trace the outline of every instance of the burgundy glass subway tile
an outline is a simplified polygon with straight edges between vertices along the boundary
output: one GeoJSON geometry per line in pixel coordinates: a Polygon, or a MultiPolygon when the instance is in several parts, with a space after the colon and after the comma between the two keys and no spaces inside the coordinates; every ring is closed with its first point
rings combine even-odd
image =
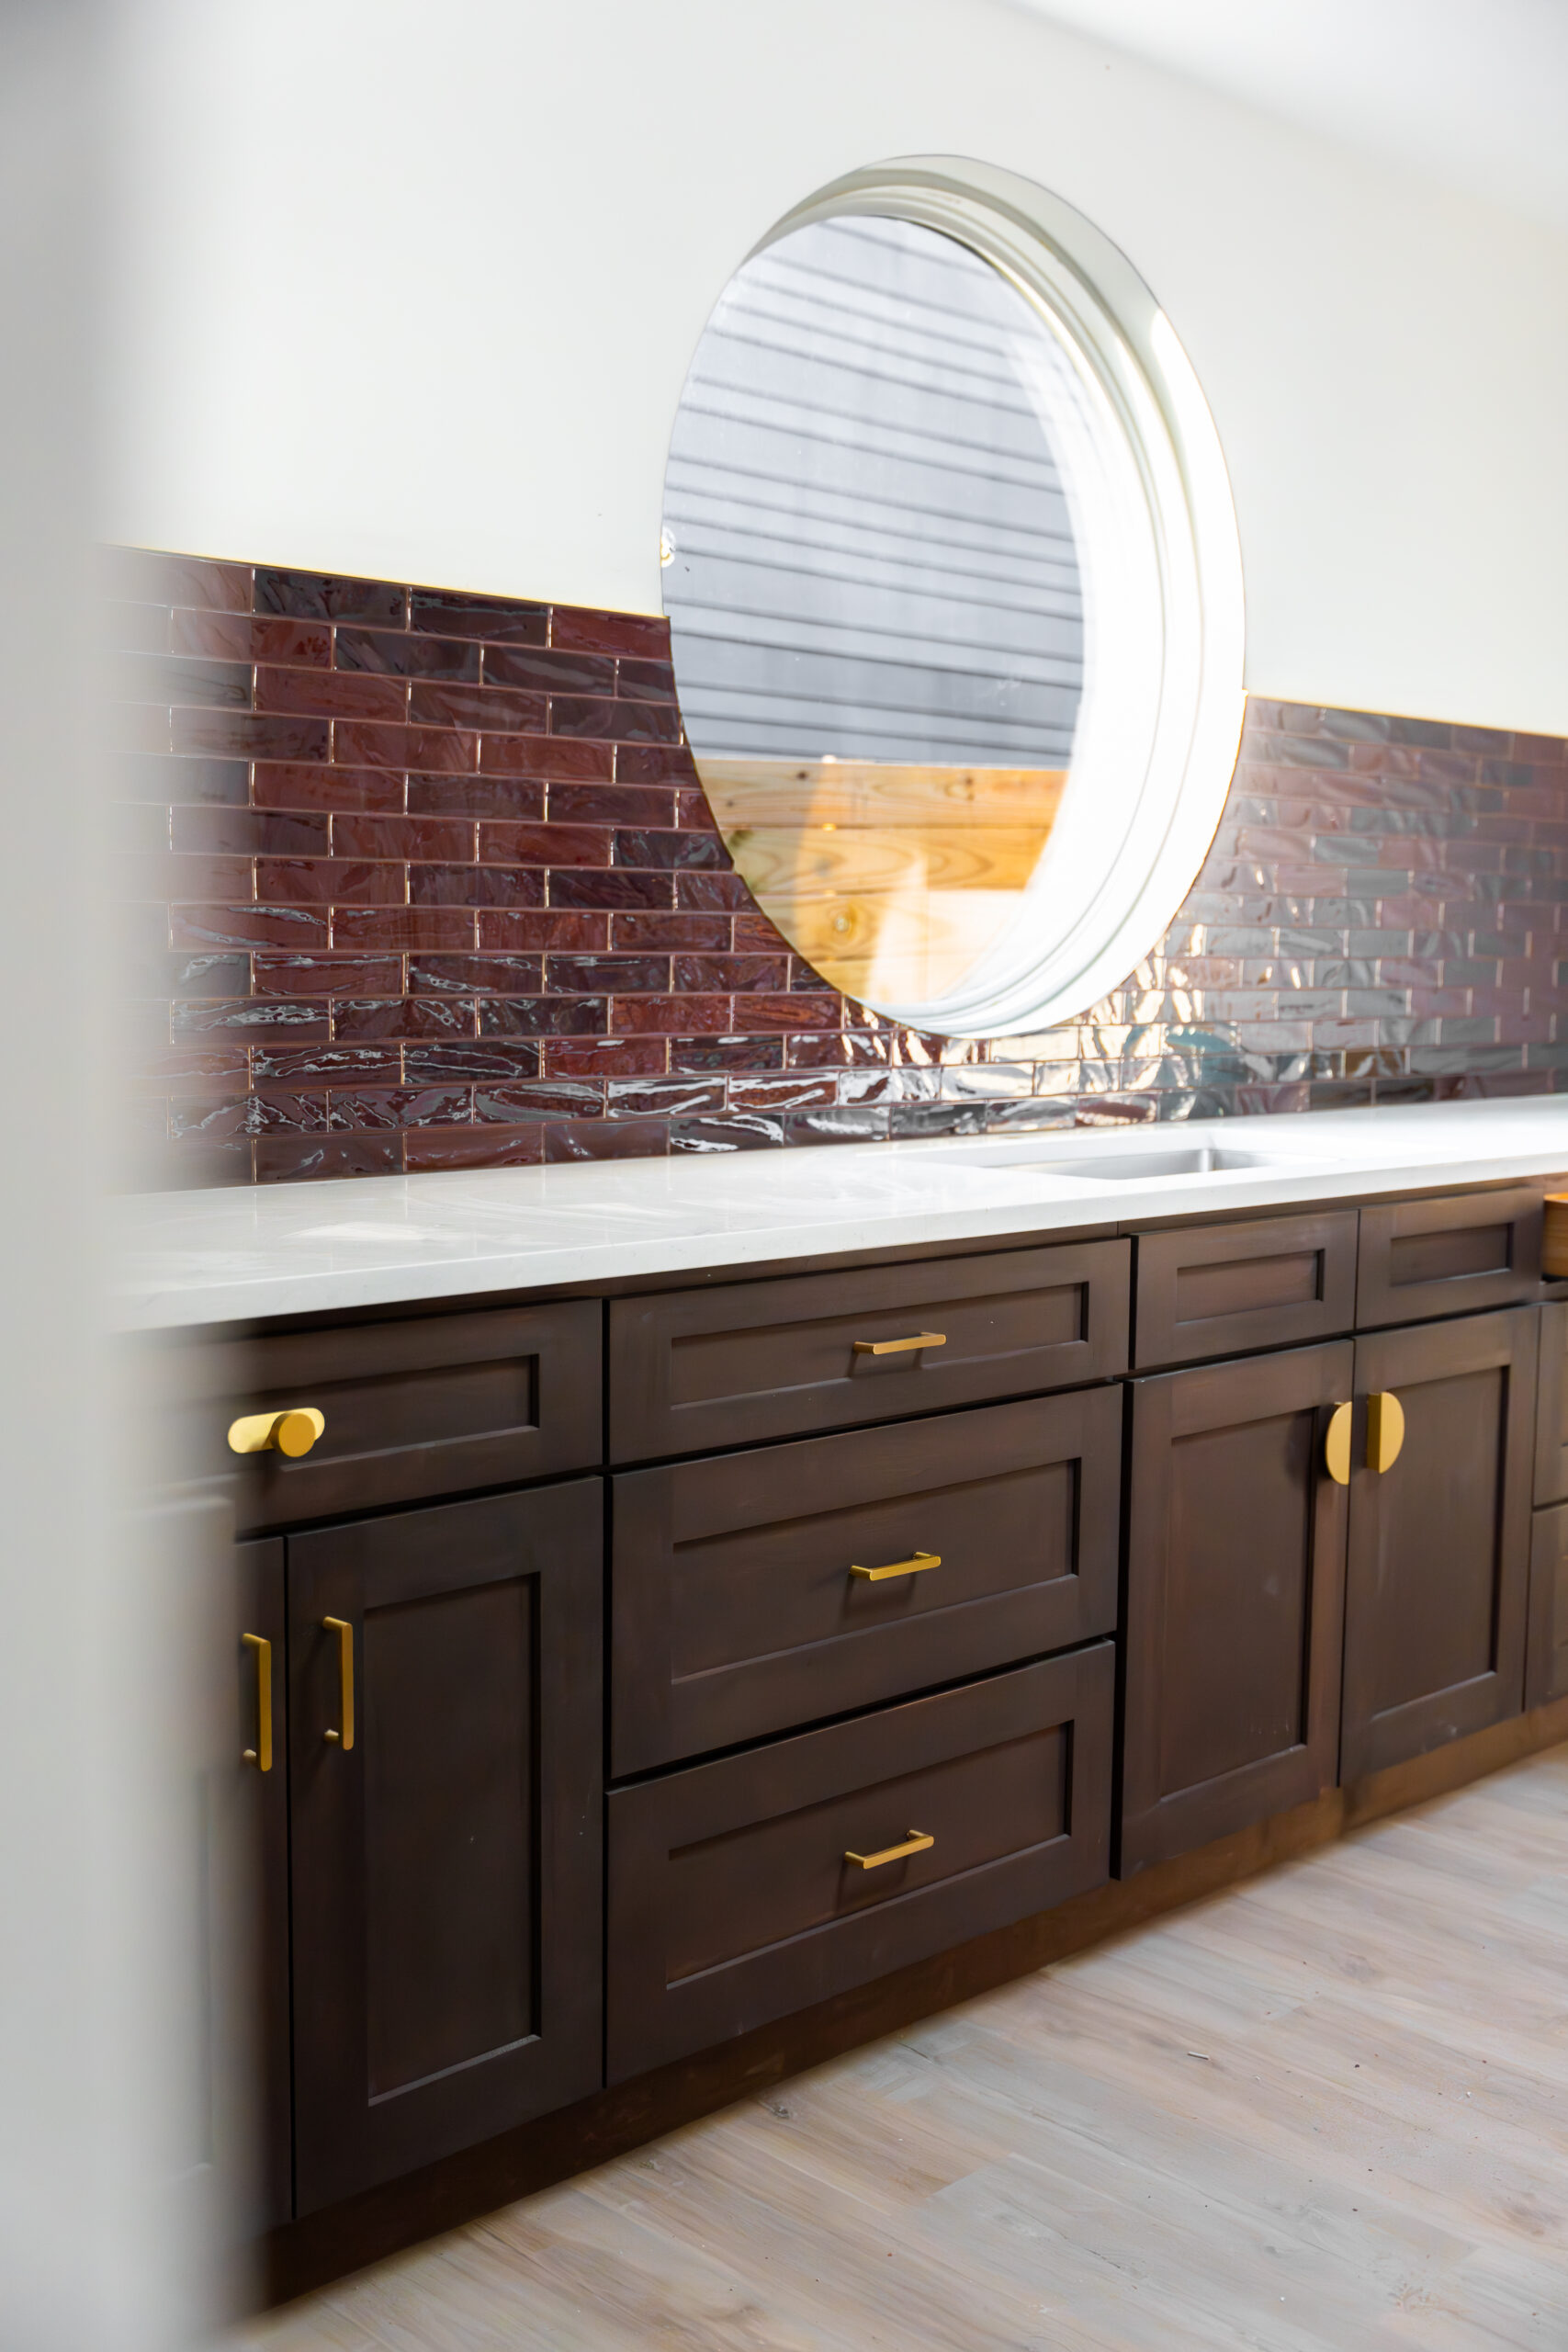
{"type": "Polygon", "coordinates": [[[127,798],[162,801],[173,805],[215,805],[243,806],[248,798],[250,768],[245,761],[175,756],[166,751],[161,753],[130,753],[114,760],[113,779],[117,794],[127,798]]]}
{"type": "Polygon", "coordinates": [[[676,690],[672,665],[667,661],[641,661],[634,659],[622,659],[617,663],[615,673],[615,693],[626,698],[675,704],[676,690]]]}
{"type": "Polygon", "coordinates": [[[402,719],[407,710],[407,687],[397,679],[299,668],[261,666],[256,670],[254,707],[258,711],[305,714],[331,718],[402,719]]]}
{"type": "Polygon", "coordinates": [[[610,742],[578,741],[569,738],[525,735],[512,737],[488,732],[480,737],[479,772],[533,778],[612,782],[615,772],[615,746],[610,742]]]}
{"type": "MultiPolygon", "coordinates": [[[[732,928],[738,936],[739,918],[663,911],[616,912],[611,919],[611,935],[616,950],[654,950],[726,953],[732,945],[732,928]]],[[[552,876],[552,896],[555,892],[556,878],[552,876]]]]}
{"type": "Polygon", "coordinates": [[[782,994],[750,994],[735,998],[734,1026],[784,1031],[824,1031],[837,1028],[840,1022],[840,1001],[834,996],[785,992],[782,994]]]}
{"type": "Polygon", "coordinates": [[[408,716],[413,723],[457,726],[507,734],[545,730],[547,707],[544,696],[491,689],[481,685],[452,684],[441,680],[415,679],[408,686],[408,716]]]}
{"type": "Polygon", "coordinates": [[[676,874],[676,906],[694,911],[752,911],[755,905],[742,878],[731,870],[687,870],[676,874]]]}
{"type": "Polygon", "coordinates": [[[217,1138],[243,1134],[257,1136],[276,1131],[321,1131],[327,1126],[327,1092],[253,1088],[249,1092],[221,1103],[199,1098],[188,1103],[177,1098],[170,1103],[170,1135],[199,1132],[217,1138]]]}
{"type": "Polygon", "coordinates": [[[447,591],[414,588],[410,593],[409,616],[411,628],[420,633],[529,645],[542,645],[547,641],[549,615],[547,605],[447,591]]]}
{"type": "Polygon", "coordinates": [[[408,591],[400,584],[257,566],[254,575],[254,609],[257,613],[285,615],[299,618],[386,626],[400,628],[407,624],[408,591]]]}
{"type": "Polygon", "coordinates": [[[669,1123],[655,1119],[629,1119],[597,1122],[573,1121],[547,1125],[543,1128],[546,1163],[657,1157],[665,1156],[669,1148],[669,1123]]]}
{"type": "Polygon", "coordinates": [[[252,760],[324,761],[330,750],[330,722],[320,718],[177,707],[170,714],[169,746],[175,752],[252,760]]]}
{"type": "Polygon", "coordinates": [[[170,616],[168,637],[169,649],[178,653],[203,654],[227,660],[277,664],[304,664],[327,669],[332,662],[332,632],[329,626],[286,618],[258,617],[243,613],[175,609],[170,616]]]}
{"type": "Polygon", "coordinates": [[[671,973],[671,986],[677,992],[713,993],[723,991],[773,991],[784,986],[788,959],[781,956],[687,954],[675,956],[671,973]]]}
{"type": "Polygon", "coordinates": [[[483,774],[434,776],[412,774],[406,778],[406,803],[409,813],[536,822],[544,819],[547,787],[543,781],[483,774]]]}
{"type": "Polygon", "coordinates": [[[665,785],[688,788],[700,788],[696,767],[689,748],[683,744],[640,744],[624,741],[616,747],[615,772],[617,781],[632,785],[665,785]]]}
{"type": "Polygon", "coordinates": [[[354,862],[340,857],[258,860],[256,879],[257,898],[276,903],[394,907],[404,905],[407,895],[405,868],[398,864],[354,862]]]}
{"type": "Polygon", "coordinates": [[[491,645],[484,648],[483,674],[488,684],[534,690],[538,695],[554,694],[604,697],[615,692],[616,665],[613,657],[570,651],[491,645]]]}
{"type": "Polygon", "coordinates": [[[550,641],[552,648],[628,655],[633,658],[668,661],[670,642],[669,623],[661,617],[597,611],[556,605],[551,611],[550,641]]]}
{"type": "Polygon", "coordinates": [[[616,707],[613,700],[561,695],[551,697],[548,732],[553,736],[600,740],[613,742],[616,736],[616,707]]]}
{"type": "Polygon", "coordinates": [[[540,908],[545,895],[544,878],[539,870],[505,865],[412,864],[409,870],[409,902],[413,905],[468,906],[481,912],[490,909],[540,908]]]}
{"type": "Polygon", "coordinates": [[[113,683],[120,697],[133,703],[181,705],[211,709],[249,710],[253,706],[253,673],[249,663],[168,655],[129,654],[118,657],[114,664],[113,683]]]}
{"type": "Polygon", "coordinates": [[[485,1036],[600,1036],[608,1033],[610,1006],[603,996],[559,997],[500,996],[478,1000],[479,1032],[485,1036]]]}
{"type": "Polygon", "coordinates": [[[332,945],[340,949],[460,952],[475,944],[475,917],[471,910],[453,908],[334,908],[332,916],[332,945]]]}
{"type": "Polygon", "coordinates": [[[591,952],[603,951],[611,945],[611,917],[605,913],[552,908],[541,910],[479,910],[478,944],[480,950],[522,951],[532,949],[591,952]]]}
{"type": "Polygon", "coordinates": [[[311,1181],[400,1172],[403,1165],[400,1134],[367,1134],[352,1135],[323,1135],[308,1138],[284,1136],[258,1136],[254,1148],[256,1178],[262,1182],[311,1181]]]}
{"type": "Polygon", "coordinates": [[[540,956],[469,955],[416,955],[409,959],[408,982],[411,993],[461,993],[536,995],[543,985],[543,967],[540,956]]]}
{"type": "Polygon", "coordinates": [[[787,1040],[787,1062],[792,1069],[874,1069],[889,1065],[892,1053],[891,1041],[886,1035],[844,1030],[836,1034],[795,1035],[787,1040]]]}
{"type": "Polygon", "coordinates": [[[716,832],[718,829],[712,807],[705,791],[698,786],[686,786],[676,788],[675,820],[679,829],[716,832]]]}
{"type": "Polygon", "coordinates": [[[709,1032],[718,1036],[733,1031],[736,1026],[732,1001],[728,996],[705,997],[663,995],[617,996],[613,1003],[614,1027],[619,1033],[639,1035],[709,1032]]]}
{"type": "Polygon", "coordinates": [[[365,765],[451,773],[476,768],[479,737],[468,731],[379,722],[349,720],[333,722],[333,758],[345,766],[365,765]]]}
{"type": "Polygon", "coordinates": [[[548,787],[548,813],[551,826],[584,823],[612,827],[618,825],[643,826],[663,830],[674,828],[676,797],[673,787],[576,785],[552,782],[548,787]]]}
{"type": "Polygon", "coordinates": [[[544,1158],[543,1130],[535,1123],[509,1129],[487,1124],[481,1126],[412,1129],[404,1137],[404,1163],[409,1173],[468,1168],[506,1168],[538,1165],[544,1158]]]}
{"type": "Polygon", "coordinates": [[[552,1077],[602,1077],[623,1080],[642,1079],[665,1073],[669,1058],[667,1044],[661,1038],[554,1037],[547,1039],[542,1046],[544,1074],[552,1077]]]}
{"type": "Polygon", "coordinates": [[[344,999],[333,1001],[332,1029],[335,1041],[471,1039],[475,1031],[474,1000],[470,997],[399,996],[380,999],[344,999]]]}
{"type": "Polygon", "coordinates": [[[472,820],[346,812],[333,818],[333,843],[334,854],[341,856],[436,861],[442,863],[473,863],[477,832],[472,820]]]}
{"type": "Polygon", "coordinates": [[[176,949],[200,949],[204,947],[325,947],[328,944],[326,916],[313,910],[293,907],[230,905],[223,907],[172,906],[169,911],[170,945],[176,949]]]}
{"type": "Polygon", "coordinates": [[[184,1001],[243,1000],[249,990],[251,960],[246,955],[205,954],[171,954],[159,958],[155,993],[184,1001]]]}
{"type": "Polygon", "coordinates": [[[666,1118],[719,1112],[725,1108],[726,1084],[722,1079],[693,1078],[667,1079],[652,1081],[637,1079],[608,1080],[605,1089],[605,1116],[614,1119],[652,1116],[666,1118]]]}
{"type": "Polygon", "coordinates": [[[205,1039],[220,1040],[238,1048],[284,1038],[298,1044],[326,1041],[331,1027],[325,999],[246,999],[237,1001],[176,1001],[168,1008],[169,1031],[175,1045],[205,1039]]]}
{"type": "Polygon", "coordinates": [[[720,1114],[673,1121],[669,1127],[671,1153],[717,1156],[741,1151],[783,1147],[785,1139],[784,1114],[729,1111],[720,1114]]]}
{"type": "Polygon", "coordinates": [[[327,854],[330,830],[326,814],[226,806],[175,806],[165,812],[171,844],[175,851],[258,855],[327,854]]]}
{"type": "Polygon", "coordinates": [[[193,901],[202,904],[254,899],[254,862],[243,855],[223,856],[165,850],[142,854],[121,854],[113,860],[108,870],[111,885],[119,899],[136,902],[193,901]]]}
{"type": "Polygon", "coordinates": [[[250,1058],[254,1082],[282,1085],[309,1080],[330,1086],[331,1082],[399,1082],[403,1076],[400,1048],[322,1042],[257,1046],[250,1058]]]}
{"type": "Polygon", "coordinates": [[[257,762],[254,766],[253,795],[256,807],[333,812],[339,810],[400,812],[404,800],[404,781],[400,775],[389,771],[300,763],[257,762]]]}
{"type": "Polygon", "coordinates": [[[585,825],[573,826],[545,823],[532,825],[484,822],[479,831],[479,855],[483,858],[542,867],[581,865],[608,866],[614,837],[607,828],[585,825]]]}
{"type": "Polygon", "coordinates": [[[256,997],[373,994],[385,997],[401,990],[402,959],[393,956],[260,953],[251,957],[252,985],[256,997]]]}
{"type": "Polygon", "coordinates": [[[604,990],[618,995],[630,991],[666,990],[670,984],[670,959],[663,956],[586,956],[551,955],[545,962],[545,987],[551,993],[588,993],[604,990]]]}
{"type": "Polygon", "coordinates": [[[673,876],[668,873],[631,872],[617,868],[581,868],[552,871],[549,877],[549,898],[552,908],[617,910],[673,910],[674,902],[673,876]]]}
{"type": "Polygon", "coordinates": [[[475,1110],[478,1120],[512,1124],[532,1119],[597,1118],[603,1114],[603,1089],[596,1081],[561,1080],[513,1084],[482,1085],[475,1089],[475,1110]]]}
{"type": "Polygon", "coordinates": [[[434,1125],[468,1125],[473,1115],[471,1090],[462,1085],[377,1088],[333,1087],[330,1098],[330,1125],[333,1129],[397,1128],[434,1125]]]}
{"type": "Polygon", "coordinates": [[[618,865],[665,870],[728,868],[728,857],[718,836],[703,832],[637,830],[618,830],[615,836],[615,863],[618,865]]]}
{"type": "Polygon", "coordinates": [[[820,1107],[839,1101],[837,1080],[834,1076],[804,1076],[732,1077],[728,1080],[729,1102],[738,1109],[780,1112],[820,1107]]]}
{"type": "Polygon", "coordinates": [[[540,1066],[540,1048],[536,1042],[521,1040],[452,1040],[406,1045],[403,1050],[403,1074],[411,1084],[431,1085],[460,1082],[491,1085],[538,1077],[540,1066]]]}

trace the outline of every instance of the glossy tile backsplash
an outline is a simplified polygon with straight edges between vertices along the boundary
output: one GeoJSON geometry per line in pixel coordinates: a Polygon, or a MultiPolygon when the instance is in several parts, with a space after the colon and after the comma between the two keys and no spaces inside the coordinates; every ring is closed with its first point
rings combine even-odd
{"type": "Polygon", "coordinates": [[[682,740],[662,621],[121,548],[105,558],[115,656],[118,804],[131,968],[127,994],[141,1183],[228,1182],[695,1151],[1555,1090],[1568,1083],[1568,997],[1559,986],[1568,877],[1568,744],[1558,739],[1252,700],[1231,796],[1201,874],[1159,948],[1085,1020],[1050,1032],[976,1045],[908,1033],[840,999],[787,948],[731,871],[682,740]]]}

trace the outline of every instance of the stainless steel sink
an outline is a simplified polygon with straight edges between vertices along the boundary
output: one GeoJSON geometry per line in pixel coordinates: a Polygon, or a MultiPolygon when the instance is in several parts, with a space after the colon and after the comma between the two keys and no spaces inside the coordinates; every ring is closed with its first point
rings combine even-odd
{"type": "Polygon", "coordinates": [[[1090,1182],[1145,1181],[1218,1174],[1234,1171],[1301,1170],[1304,1162],[1292,1156],[1228,1148],[1206,1144],[1170,1148],[1136,1149],[1120,1146],[1108,1150],[1088,1146],[1068,1149],[1037,1141],[1010,1148],[979,1146],[966,1152],[960,1148],[931,1151],[921,1156],[948,1164],[1006,1170],[1012,1173],[1040,1173],[1090,1182]]]}

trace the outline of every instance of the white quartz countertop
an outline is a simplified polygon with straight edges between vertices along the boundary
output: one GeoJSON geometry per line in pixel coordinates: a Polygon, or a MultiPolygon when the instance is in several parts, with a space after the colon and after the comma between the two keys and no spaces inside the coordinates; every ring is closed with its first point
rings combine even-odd
{"type": "Polygon", "coordinates": [[[1066,1130],[886,1146],[874,1144],[141,1195],[116,1203],[116,1319],[123,1329],[167,1329],[643,1277],[669,1277],[923,1245],[1023,1240],[1074,1227],[1125,1226],[1183,1215],[1289,1207],[1367,1193],[1568,1173],[1568,1097],[1066,1130]],[[1209,1171],[1170,1172],[1169,1158],[1211,1151],[1223,1162],[1209,1171]],[[1146,1154],[1150,1171],[1124,1172],[1146,1154]]]}

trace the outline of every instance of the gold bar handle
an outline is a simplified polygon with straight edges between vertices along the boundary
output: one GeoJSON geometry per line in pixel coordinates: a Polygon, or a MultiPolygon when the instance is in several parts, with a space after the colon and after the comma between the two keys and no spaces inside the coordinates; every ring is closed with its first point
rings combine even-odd
{"type": "Polygon", "coordinates": [[[946,1344],[946,1335],[931,1332],[920,1332],[906,1337],[878,1341],[854,1340],[853,1353],[878,1357],[898,1352],[941,1347],[946,1344]]]}
{"type": "Polygon", "coordinates": [[[1349,1484],[1353,1406],[1349,1401],[1334,1406],[1325,1436],[1324,1453],[1325,1466],[1329,1476],[1340,1486],[1349,1484]]]}
{"type": "Polygon", "coordinates": [[[909,1559],[876,1567],[852,1565],[850,1571],[851,1576],[874,1583],[886,1579],[909,1576],[942,1565],[942,1555],[918,1550],[909,1559]]]}
{"type": "Polygon", "coordinates": [[[1367,1466],[1381,1474],[1391,1468],[1399,1456],[1404,1440],[1405,1421],[1403,1408],[1396,1396],[1389,1392],[1373,1392],[1368,1397],[1367,1466]]]}
{"type": "Polygon", "coordinates": [[[844,1860],[866,1870],[872,1870],[932,1848],[935,1842],[934,1836],[911,1830],[908,1834],[906,1842],[869,1854],[845,1850],[844,1860]]]}
{"type": "Polygon", "coordinates": [[[243,1416],[232,1421],[226,1435],[230,1449],[240,1455],[275,1450],[295,1459],[307,1454],[324,1432],[324,1415],[314,1408],[295,1408],[262,1414],[243,1416]]]}
{"type": "Polygon", "coordinates": [[[355,1704],[353,1629],[350,1622],[328,1615],[321,1622],[324,1629],[337,1632],[339,1638],[342,1729],[328,1729],[324,1736],[328,1742],[340,1745],[344,1751],[352,1750],[355,1744],[355,1704]]]}
{"type": "Polygon", "coordinates": [[[260,1772],[268,1773],[273,1768],[272,1647],[268,1639],[246,1632],[242,1634],[242,1644],[254,1650],[256,1661],[258,1737],[257,1747],[243,1750],[243,1760],[255,1764],[260,1772]]]}

